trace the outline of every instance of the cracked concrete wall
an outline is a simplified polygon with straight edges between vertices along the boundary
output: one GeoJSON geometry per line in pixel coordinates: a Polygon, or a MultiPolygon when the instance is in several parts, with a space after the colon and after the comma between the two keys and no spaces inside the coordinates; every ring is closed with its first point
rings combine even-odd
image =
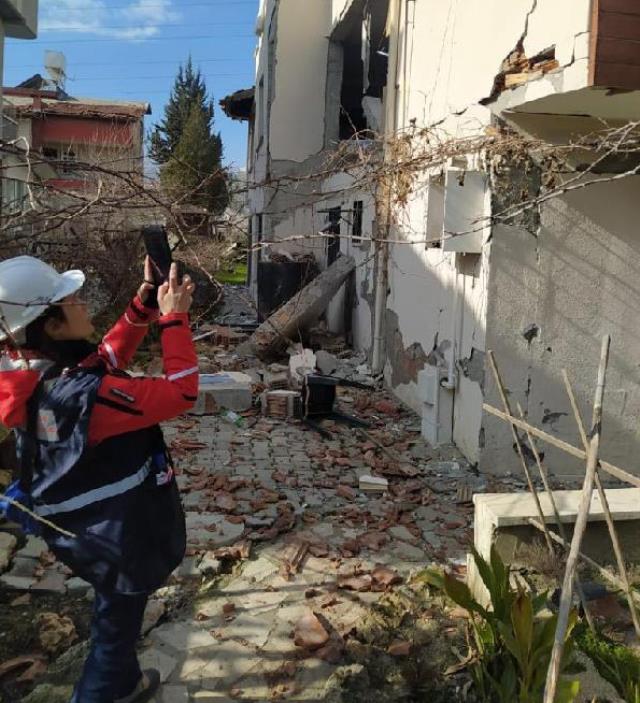
{"type": "MultiPolygon", "coordinates": [[[[637,461],[640,450],[640,314],[640,288],[638,281],[640,250],[635,212],[640,194],[640,178],[634,177],[615,183],[603,183],[552,201],[543,207],[538,235],[523,228],[496,226],[492,241],[490,288],[487,321],[487,346],[494,350],[512,403],[520,402],[533,424],[578,447],[579,437],[560,373],[566,369],[574,386],[582,413],[589,424],[603,333],[612,335],[612,350],[607,380],[601,456],[634,473],[640,473],[637,461]]],[[[486,415],[483,422],[485,445],[480,468],[489,472],[519,471],[508,426],[486,415]]],[[[544,445],[548,465],[557,477],[579,477],[584,475],[584,464],[544,445]]],[[[501,405],[492,377],[487,373],[487,401],[497,406],[501,405]]]]}
{"type": "MultiPolygon", "coordinates": [[[[487,293],[487,259],[483,256],[454,254],[420,244],[413,245],[395,244],[392,249],[385,333],[387,361],[384,378],[400,399],[421,415],[423,402],[418,384],[418,374],[428,364],[439,366],[445,375],[452,353],[457,362],[455,399],[453,420],[454,442],[473,463],[479,460],[485,342],[485,313],[487,293]],[[456,309],[453,292],[454,286],[458,287],[460,303],[456,309]]],[[[421,222],[420,207],[414,202],[409,212],[421,222]]],[[[402,237],[402,231],[397,231],[394,236],[402,237]]],[[[442,389],[442,393],[452,392],[442,389]]]]}
{"type": "MultiPolygon", "coordinates": [[[[480,104],[489,94],[505,59],[521,40],[527,56],[533,56],[554,45],[560,65],[571,67],[571,88],[576,89],[587,85],[589,12],[590,0],[560,3],[555,0],[469,0],[463,4],[448,0],[407,1],[399,30],[398,98],[395,113],[398,130],[437,124],[441,138],[477,136],[491,123],[494,107],[480,104]]],[[[489,296],[502,295],[498,286],[489,287],[492,245],[485,245],[481,255],[451,255],[420,243],[392,245],[386,335],[388,359],[385,376],[399,397],[418,412],[423,410],[417,380],[418,365],[432,362],[445,369],[451,356],[455,352],[457,379],[454,403],[454,441],[472,462],[479,461],[483,452],[482,403],[487,379],[485,375],[486,331],[488,325],[505,325],[499,317],[487,320],[489,296]],[[456,286],[460,296],[460,322],[454,324],[454,292],[456,286]]],[[[417,193],[407,207],[396,234],[400,240],[422,240],[429,229],[426,216],[428,196],[417,193]]],[[[562,79],[568,68],[527,85],[526,90],[537,91],[539,97],[567,88],[569,82],[562,79]]],[[[517,107],[525,92],[506,91],[511,107],[517,107]]],[[[503,428],[502,443],[508,436],[508,428],[503,428]]],[[[488,452],[488,464],[497,456],[488,452]]],[[[508,308],[511,295],[502,300],[508,308]]]]}
{"type": "MultiPolygon", "coordinates": [[[[526,55],[531,57],[554,45],[560,66],[578,63],[572,89],[586,86],[588,75],[588,42],[590,0],[575,0],[565,3],[549,0],[469,0],[463,4],[447,0],[423,0],[412,4],[414,15],[409,15],[409,31],[406,43],[409,49],[406,62],[407,80],[402,81],[399,119],[404,125],[413,117],[421,124],[429,124],[474,107],[490,94],[494,79],[500,70],[501,63],[522,38],[526,55]],[[419,37],[419,41],[412,41],[412,36],[419,37]]],[[[553,91],[553,76],[564,75],[564,70],[529,84],[540,95],[553,91]]],[[[506,95],[518,96],[518,91],[507,91],[506,95]]]]}

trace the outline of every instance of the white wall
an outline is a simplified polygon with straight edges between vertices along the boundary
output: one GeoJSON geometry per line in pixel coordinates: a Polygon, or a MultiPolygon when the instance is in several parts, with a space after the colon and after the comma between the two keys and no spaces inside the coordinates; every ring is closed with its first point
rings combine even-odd
{"type": "Polygon", "coordinates": [[[317,155],[323,150],[328,39],[331,23],[331,0],[316,0],[312,3],[302,3],[297,0],[263,0],[258,19],[259,36],[256,54],[256,115],[253,144],[249,146],[248,171],[249,181],[260,185],[248,192],[248,210],[255,215],[263,214],[265,238],[284,241],[275,250],[313,252],[322,261],[325,242],[316,240],[304,241],[301,237],[319,231],[324,224],[324,218],[317,213],[319,197],[311,192],[321,189],[321,184],[278,183],[278,179],[289,176],[302,175],[320,170],[321,162],[317,155]],[[263,185],[276,180],[276,188],[263,185]],[[260,81],[264,84],[261,100],[260,81]]]}
{"type": "MultiPolygon", "coordinates": [[[[407,0],[408,13],[400,29],[404,41],[401,53],[402,62],[400,76],[402,85],[399,118],[401,126],[414,117],[421,124],[430,124],[453,113],[471,109],[491,93],[495,76],[499,73],[502,62],[515,47],[524,34],[524,52],[531,57],[554,45],[561,66],[570,65],[577,47],[582,47],[589,28],[589,14],[590,0],[573,0],[569,3],[559,3],[555,0],[509,0],[467,0],[463,3],[452,0],[407,0]]],[[[586,55],[577,53],[584,71],[584,85],[586,85],[586,55]]],[[[472,126],[462,116],[461,125],[472,126]]]]}
{"type": "MultiPolygon", "coordinates": [[[[529,58],[554,45],[561,67],[571,66],[575,88],[587,84],[586,32],[589,26],[589,0],[561,3],[550,0],[467,0],[463,3],[452,0],[405,0],[397,31],[399,41],[397,82],[399,86],[395,112],[397,130],[439,124],[435,132],[441,140],[482,134],[491,121],[491,109],[479,103],[490,95],[503,61],[523,37],[524,50],[529,58]]],[[[428,363],[447,365],[455,348],[456,382],[454,412],[454,441],[472,461],[479,461],[482,449],[481,425],[490,275],[490,246],[484,246],[482,254],[464,257],[426,248],[424,243],[402,244],[392,246],[386,335],[387,355],[386,378],[400,398],[419,412],[423,409],[417,382],[416,352],[430,357],[428,363]]],[[[402,214],[397,238],[407,242],[425,239],[430,226],[426,221],[427,193],[416,193],[402,214]]],[[[537,81],[539,98],[565,86],[555,78],[537,81]]],[[[517,107],[517,98],[526,99],[525,91],[509,91],[510,107],[517,107]]],[[[506,446],[509,431],[503,427],[502,441],[506,446]]],[[[388,114],[394,115],[394,106],[387,105],[388,114]]]]}
{"type": "Polygon", "coordinates": [[[324,142],[325,85],[327,72],[328,34],[331,24],[331,0],[315,0],[311,3],[294,0],[281,0],[278,19],[277,60],[275,83],[275,100],[271,108],[270,153],[273,160],[288,160],[300,162],[320,151],[324,142]]]}

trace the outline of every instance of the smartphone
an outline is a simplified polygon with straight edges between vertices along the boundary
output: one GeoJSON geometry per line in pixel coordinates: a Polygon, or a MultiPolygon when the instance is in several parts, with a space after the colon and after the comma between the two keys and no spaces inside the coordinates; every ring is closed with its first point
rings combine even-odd
{"type": "Polygon", "coordinates": [[[172,252],[169,244],[166,227],[158,225],[152,225],[143,227],[142,231],[145,247],[151,261],[153,276],[153,282],[158,287],[168,279],[172,260],[172,252]]]}

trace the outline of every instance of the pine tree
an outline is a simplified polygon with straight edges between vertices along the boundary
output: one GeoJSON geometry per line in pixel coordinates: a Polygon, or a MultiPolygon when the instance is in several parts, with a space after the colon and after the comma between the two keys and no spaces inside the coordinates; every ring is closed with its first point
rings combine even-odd
{"type": "Polygon", "coordinates": [[[177,146],[194,104],[200,105],[207,121],[208,128],[211,130],[213,126],[214,110],[213,101],[208,97],[206,85],[199,69],[195,70],[190,56],[185,66],[180,65],[178,73],[168,103],[165,108],[164,118],[151,135],[150,155],[153,160],[160,164],[166,163],[173,154],[177,146]]]}
{"type": "Polygon", "coordinates": [[[220,134],[213,131],[214,115],[214,105],[208,94],[206,85],[199,69],[195,71],[190,57],[185,66],[180,66],[164,117],[151,136],[150,156],[161,165],[160,176],[163,186],[183,199],[185,203],[200,205],[215,213],[223,212],[228,203],[228,192],[226,182],[226,174],[222,166],[223,147],[220,134]]]}
{"type": "Polygon", "coordinates": [[[199,105],[194,104],[172,157],[161,169],[161,181],[164,187],[176,197],[185,198],[185,202],[207,208],[210,212],[219,213],[225,209],[229,200],[225,171],[221,168],[222,146],[220,136],[210,132],[206,115],[199,105]]]}

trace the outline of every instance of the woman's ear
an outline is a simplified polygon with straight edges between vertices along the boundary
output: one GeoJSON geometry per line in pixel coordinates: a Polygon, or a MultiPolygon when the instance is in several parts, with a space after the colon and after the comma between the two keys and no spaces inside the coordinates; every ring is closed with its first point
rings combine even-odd
{"type": "Polygon", "coordinates": [[[67,322],[53,317],[51,317],[45,321],[44,332],[49,338],[55,341],[62,341],[64,337],[64,329],[67,322]]]}

